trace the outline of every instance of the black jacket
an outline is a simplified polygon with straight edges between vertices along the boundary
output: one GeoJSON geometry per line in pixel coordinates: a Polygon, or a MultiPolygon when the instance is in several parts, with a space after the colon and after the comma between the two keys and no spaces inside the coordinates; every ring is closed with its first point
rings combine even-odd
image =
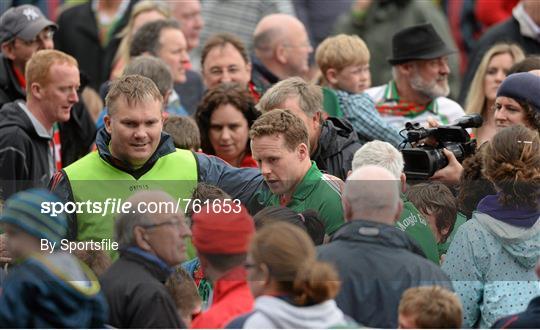
{"type": "Polygon", "coordinates": [[[12,61],[8,59],[2,54],[0,54],[0,107],[7,103],[12,102],[19,99],[26,100],[26,93],[24,89],[20,86],[15,75],[13,71],[12,65],[12,61]]]}
{"type": "Polygon", "coordinates": [[[508,316],[501,319],[496,322],[491,328],[506,329],[540,329],[540,296],[531,300],[527,308],[524,312],[517,314],[508,316]]]}
{"type": "Polygon", "coordinates": [[[130,15],[131,9],[137,1],[131,0],[129,5],[123,17],[118,21],[110,35],[112,36],[106,47],[102,47],[98,34],[98,30],[95,13],[92,8],[92,1],[66,9],[59,17],[57,23],[59,27],[58,31],[54,35],[55,48],[71,55],[77,59],[80,70],[89,77],[91,87],[98,91],[101,84],[109,79],[113,60],[119,46],[121,39],[117,35],[126,25],[130,15]]]}
{"type": "Polygon", "coordinates": [[[513,16],[508,19],[492,27],[482,35],[482,36],[478,41],[469,58],[469,64],[466,72],[463,78],[460,92],[458,100],[460,104],[464,104],[473,79],[479,65],[485,53],[495,44],[499,42],[509,42],[514,43],[521,47],[526,54],[540,54],[540,42],[531,38],[523,36],[520,31],[519,23],[513,16]]]}
{"type": "Polygon", "coordinates": [[[449,279],[440,269],[437,265],[421,256],[421,249],[407,234],[392,226],[363,220],[356,220],[348,223],[341,227],[334,235],[331,242],[318,248],[319,259],[326,261],[335,265],[342,282],[341,290],[335,300],[344,313],[354,318],[358,323],[368,327],[381,328],[397,328],[398,305],[402,294],[407,288],[420,286],[437,284],[451,289],[451,283],[449,279]]]}
{"type": "Polygon", "coordinates": [[[101,285],[109,306],[109,325],[118,328],[187,328],[184,324],[179,320],[174,303],[164,284],[170,272],[154,262],[138,254],[130,252],[122,252],[120,257],[100,278],[101,285]]]}
{"type": "MultiPolygon", "coordinates": [[[[67,166],[83,156],[90,150],[96,135],[96,127],[94,122],[83,102],[81,101],[73,105],[70,118],[67,122],[59,124],[61,145],[62,145],[61,151],[62,163],[63,167],[67,166]]],[[[21,88],[13,72],[11,61],[0,54],[0,107],[7,103],[19,100],[26,101],[26,91],[21,88]]],[[[81,91],[85,86],[81,85],[81,91]]],[[[79,93],[79,100],[81,98],[79,93]]]]}
{"type": "Polygon", "coordinates": [[[311,158],[317,165],[320,170],[345,180],[347,176],[348,171],[352,169],[352,162],[355,152],[363,145],[359,142],[357,134],[354,131],[351,125],[347,120],[330,117],[322,124],[321,133],[316,151],[311,158]]]}
{"type": "Polygon", "coordinates": [[[174,89],[180,97],[180,101],[182,105],[191,116],[196,112],[198,104],[202,99],[204,95],[205,89],[204,85],[201,75],[195,71],[191,70],[186,70],[186,82],[181,84],[175,84],[174,89]]]}
{"type": "Polygon", "coordinates": [[[23,101],[19,101],[5,104],[0,110],[0,197],[4,200],[14,193],[32,187],[45,187],[50,179],[49,150],[50,146],[50,137],[40,136],[34,127],[30,119],[18,103],[23,101]]]}

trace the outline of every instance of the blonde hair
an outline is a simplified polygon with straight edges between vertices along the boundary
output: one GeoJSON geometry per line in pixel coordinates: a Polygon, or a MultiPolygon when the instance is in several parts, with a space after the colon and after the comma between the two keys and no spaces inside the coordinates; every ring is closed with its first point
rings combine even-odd
{"type": "Polygon", "coordinates": [[[368,48],[364,41],[359,37],[355,35],[351,35],[339,34],[340,35],[326,38],[317,48],[315,55],[316,62],[322,73],[323,80],[326,81],[326,72],[330,69],[336,69],[338,72],[351,65],[361,65],[369,63],[370,57],[370,53],[368,48]]]}
{"type": "Polygon", "coordinates": [[[420,328],[461,328],[462,320],[462,309],[460,301],[456,295],[447,289],[439,286],[425,286],[421,287],[408,288],[402,295],[399,305],[399,315],[414,317],[415,327],[420,328]]]}
{"type": "Polygon", "coordinates": [[[41,85],[46,85],[49,81],[50,68],[55,64],[66,64],[74,66],[78,68],[78,62],[74,57],[58,50],[40,50],[33,55],[26,65],[25,73],[26,85],[26,89],[28,92],[28,96],[31,97],[31,85],[34,83],[38,83],[41,85]]]}
{"type": "Polygon", "coordinates": [[[155,11],[160,13],[167,19],[171,17],[170,10],[166,4],[160,1],[155,1],[145,0],[139,2],[133,6],[128,23],[126,25],[122,31],[117,34],[117,37],[122,38],[116,54],[112,63],[116,63],[119,61],[125,65],[130,61],[130,45],[131,47],[133,33],[132,33],[134,22],[138,15],[147,12],[155,11]]]}
{"type": "Polygon", "coordinates": [[[281,222],[277,222],[266,226],[255,233],[249,251],[255,264],[259,269],[265,265],[269,271],[271,278],[277,282],[280,291],[289,294],[297,305],[302,306],[317,304],[336,297],[340,287],[339,279],[337,273],[330,264],[317,261],[315,247],[312,240],[305,231],[292,224],[281,222]]]}
{"type": "Polygon", "coordinates": [[[484,85],[484,80],[488,69],[489,63],[493,57],[503,54],[508,54],[512,56],[514,63],[524,60],[525,56],[521,48],[517,44],[499,43],[491,47],[484,55],[477,69],[469,89],[465,104],[465,110],[466,114],[482,114],[486,105],[486,97],[484,85]]]}

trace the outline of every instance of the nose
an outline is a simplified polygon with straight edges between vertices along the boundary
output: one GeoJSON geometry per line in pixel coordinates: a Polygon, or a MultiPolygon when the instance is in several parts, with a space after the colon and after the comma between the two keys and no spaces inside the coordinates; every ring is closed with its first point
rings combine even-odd
{"type": "Polygon", "coordinates": [[[197,15],[195,21],[195,28],[199,30],[203,28],[204,24],[204,22],[202,18],[202,15],[197,15]]]}
{"type": "Polygon", "coordinates": [[[220,81],[220,83],[224,83],[231,82],[232,80],[230,75],[226,68],[222,74],[220,81]]]}
{"type": "Polygon", "coordinates": [[[223,141],[227,141],[231,138],[231,134],[230,130],[226,127],[224,127],[221,132],[220,139],[223,141]]]}
{"type": "Polygon", "coordinates": [[[138,126],[135,130],[134,135],[135,139],[144,139],[146,137],[146,133],[144,129],[143,125],[138,125],[138,126]]]}
{"type": "Polygon", "coordinates": [[[496,75],[496,80],[499,84],[500,83],[506,78],[506,74],[501,70],[499,70],[496,75]]]}
{"type": "Polygon", "coordinates": [[[190,60],[188,52],[184,50],[182,53],[181,59],[181,63],[184,64],[189,63],[190,60]]]}
{"type": "Polygon", "coordinates": [[[443,61],[441,66],[440,67],[440,73],[446,75],[450,74],[451,71],[447,61],[443,61]]]}
{"type": "Polygon", "coordinates": [[[501,122],[505,121],[506,117],[505,115],[505,111],[501,108],[502,109],[496,109],[495,112],[494,117],[496,122],[501,122]]]}
{"type": "Polygon", "coordinates": [[[79,102],[79,99],[78,94],[76,89],[72,89],[74,90],[70,93],[68,100],[71,103],[75,103],[79,102]]]}
{"type": "Polygon", "coordinates": [[[271,172],[270,168],[265,161],[261,161],[260,166],[260,170],[262,175],[264,176],[268,176],[271,172]]]}

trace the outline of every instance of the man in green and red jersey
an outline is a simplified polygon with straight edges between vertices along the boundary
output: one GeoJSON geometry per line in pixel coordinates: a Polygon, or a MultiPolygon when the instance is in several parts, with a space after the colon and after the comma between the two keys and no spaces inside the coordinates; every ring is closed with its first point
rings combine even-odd
{"type": "Polygon", "coordinates": [[[314,162],[310,160],[308,131],[303,121],[290,111],[286,110],[275,109],[264,114],[255,121],[250,129],[251,147],[253,157],[257,162],[260,170],[270,190],[261,190],[257,198],[260,204],[269,205],[282,205],[299,212],[311,209],[317,212],[325,224],[325,232],[330,235],[336,231],[343,223],[343,211],[341,202],[340,179],[323,174],[314,162]]]}

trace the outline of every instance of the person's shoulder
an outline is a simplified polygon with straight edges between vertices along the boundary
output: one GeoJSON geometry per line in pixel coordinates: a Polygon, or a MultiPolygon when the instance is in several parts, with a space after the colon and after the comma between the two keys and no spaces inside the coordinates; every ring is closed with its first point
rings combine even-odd
{"type": "Polygon", "coordinates": [[[65,7],[61,8],[61,12],[58,16],[58,20],[63,19],[67,21],[71,18],[73,18],[73,15],[79,15],[83,13],[88,13],[89,11],[92,12],[91,1],[89,1],[86,3],[70,5],[65,5],[65,7]]]}
{"type": "Polygon", "coordinates": [[[383,84],[383,85],[372,87],[364,91],[364,93],[365,93],[371,97],[371,99],[375,101],[375,102],[381,99],[382,99],[385,90],[388,85],[389,84],[383,84]]]}
{"type": "Polygon", "coordinates": [[[520,31],[519,22],[512,16],[507,19],[491,27],[482,35],[478,41],[478,44],[482,44],[486,42],[490,42],[492,43],[498,41],[507,40],[510,38],[515,37],[520,35],[520,31]]]}

